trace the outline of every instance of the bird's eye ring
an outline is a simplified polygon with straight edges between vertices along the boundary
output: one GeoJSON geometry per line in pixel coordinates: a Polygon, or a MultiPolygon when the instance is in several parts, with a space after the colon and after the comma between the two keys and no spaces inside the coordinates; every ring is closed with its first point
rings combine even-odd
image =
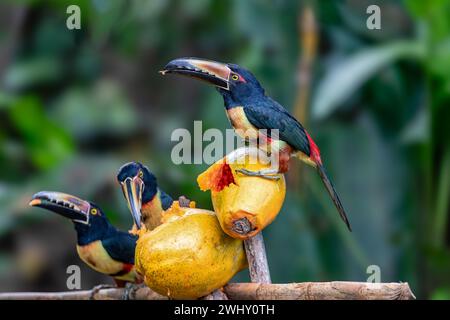
{"type": "Polygon", "coordinates": [[[144,176],[144,175],[143,171],[139,171],[138,175],[140,179],[141,177],[141,180],[144,176]]]}
{"type": "Polygon", "coordinates": [[[96,208],[92,208],[91,210],[91,214],[94,215],[96,215],[98,212],[96,208]]]}
{"type": "Polygon", "coordinates": [[[239,76],[235,74],[233,74],[231,78],[233,78],[231,79],[235,81],[239,80],[239,76]]]}

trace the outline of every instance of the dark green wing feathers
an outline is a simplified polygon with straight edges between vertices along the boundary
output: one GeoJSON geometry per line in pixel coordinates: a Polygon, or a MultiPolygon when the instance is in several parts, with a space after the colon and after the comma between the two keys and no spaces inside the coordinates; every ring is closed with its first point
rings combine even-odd
{"type": "Polygon", "coordinates": [[[269,101],[263,101],[250,105],[245,105],[243,109],[247,118],[252,125],[259,129],[279,129],[279,139],[288,143],[291,147],[304,153],[309,156],[310,154],[310,147],[308,138],[305,130],[299,122],[293,117],[280,105],[275,101],[270,99],[269,101]]]}
{"type": "Polygon", "coordinates": [[[110,256],[112,258],[115,260],[123,263],[134,264],[135,252],[136,242],[138,237],[125,232],[118,231],[112,235],[101,240],[103,246],[110,256]]]}

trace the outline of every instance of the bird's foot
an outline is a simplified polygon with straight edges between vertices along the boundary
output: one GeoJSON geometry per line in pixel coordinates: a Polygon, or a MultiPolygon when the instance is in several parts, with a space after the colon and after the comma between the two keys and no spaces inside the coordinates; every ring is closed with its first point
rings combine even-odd
{"type": "Polygon", "coordinates": [[[122,296],[122,300],[135,300],[136,298],[135,293],[140,289],[146,287],[145,283],[136,284],[128,282],[125,286],[123,295],[122,296]]]}
{"type": "Polygon", "coordinates": [[[189,199],[184,196],[180,196],[178,202],[180,207],[189,207],[191,202],[189,199]]]}
{"type": "Polygon", "coordinates": [[[223,287],[222,289],[218,289],[209,294],[208,295],[201,298],[203,300],[229,300],[226,294],[223,291],[223,287]]]}
{"type": "Polygon", "coordinates": [[[116,288],[116,286],[108,284],[99,284],[101,285],[94,286],[91,290],[91,292],[89,296],[89,300],[96,300],[95,297],[96,294],[101,290],[105,289],[116,288]]]}
{"type": "Polygon", "coordinates": [[[277,170],[270,169],[266,170],[253,171],[245,169],[236,169],[235,171],[242,174],[249,176],[254,176],[259,177],[270,180],[274,180],[276,181],[280,179],[280,175],[277,170]]]}

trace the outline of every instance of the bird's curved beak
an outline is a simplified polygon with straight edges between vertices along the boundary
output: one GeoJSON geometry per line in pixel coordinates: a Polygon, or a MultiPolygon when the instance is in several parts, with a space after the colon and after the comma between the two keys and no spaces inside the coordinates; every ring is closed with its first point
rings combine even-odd
{"type": "Polygon", "coordinates": [[[134,222],[139,229],[141,226],[141,214],[142,200],[142,196],[144,189],[144,183],[142,179],[137,176],[133,177],[134,178],[129,177],[124,180],[126,181],[121,182],[122,191],[127,201],[128,207],[131,212],[134,222]]]}
{"type": "Polygon", "coordinates": [[[170,73],[183,75],[207,82],[225,90],[229,90],[229,78],[231,74],[231,69],[226,64],[213,61],[196,58],[179,58],[169,62],[160,73],[163,75],[170,73]]]}
{"type": "Polygon", "coordinates": [[[76,222],[87,224],[89,223],[89,217],[90,203],[75,196],[59,192],[42,191],[33,195],[29,205],[35,207],[40,207],[52,211],[76,222]]]}

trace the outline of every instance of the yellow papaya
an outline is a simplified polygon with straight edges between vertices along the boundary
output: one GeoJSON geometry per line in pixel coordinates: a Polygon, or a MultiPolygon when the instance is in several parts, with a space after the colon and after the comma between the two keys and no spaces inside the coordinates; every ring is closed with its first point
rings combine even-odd
{"type": "Polygon", "coordinates": [[[255,176],[249,176],[235,171],[241,169],[256,171],[270,169],[270,164],[266,160],[262,161],[261,152],[245,148],[236,150],[212,165],[204,172],[198,176],[197,181],[201,190],[210,190],[212,203],[222,228],[231,237],[245,240],[252,237],[261,231],[275,219],[281,209],[285,197],[286,189],[284,175],[278,174],[279,180],[271,180],[255,176]]]}
{"type": "Polygon", "coordinates": [[[162,219],[163,223],[151,231],[139,230],[139,237],[136,248],[135,257],[136,270],[142,275],[147,286],[159,293],[175,299],[194,299],[204,296],[225,285],[236,273],[245,268],[247,264],[242,241],[230,237],[223,232],[214,212],[203,209],[180,207],[176,201],[164,214],[162,219]]]}

